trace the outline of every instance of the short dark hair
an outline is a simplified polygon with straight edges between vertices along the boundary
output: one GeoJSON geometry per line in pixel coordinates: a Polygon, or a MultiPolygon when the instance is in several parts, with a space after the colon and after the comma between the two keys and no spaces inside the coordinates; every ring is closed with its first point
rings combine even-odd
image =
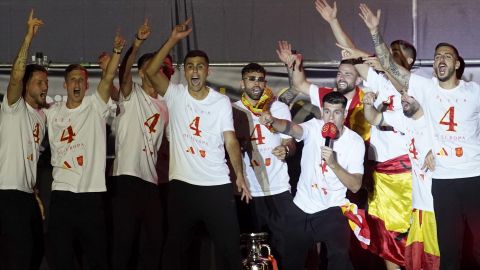
{"type": "Polygon", "coordinates": [[[354,65],[355,65],[355,60],[357,59],[353,59],[349,58],[350,59],[345,59],[341,60],[339,65],[345,64],[354,65]]]}
{"type": "Polygon", "coordinates": [[[208,56],[204,51],[198,50],[191,50],[185,55],[183,63],[185,65],[186,62],[188,58],[199,57],[203,57],[207,63],[208,64],[209,64],[209,60],[208,56]]]}
{"type": "MultiPolygon", "coordinates": [[[[137,61],[137,67],[139,70],[143,68],[147,61],[151,60],[155,55],[155,53],[144,53],[137,61]]],[[[164,74],[170,79],[171,77],[174,73],[175,72],[173,68],[171,67],[166,67],[162,65],[162,69],[164,74]]],[[[171,55],[167,55],[165,58],[171,60],[169,61],[173,63],[173,59],[171,55]]]]}
{"type": "Polygon", "coordinates": [[[32,77],[34,72],[43,72],[48,74],[48,73],[47,69],[43,66],[36,64],[30,64],[25,67],[25,74],[23,74],[23,80],[22,78],[23,85],[23,89],[25,92],[25,88],[28,82],[32,77]]]}
{"type": "Polygon", "coordinates": [[[413,59],[412,63],[410,64],[410,68],[412,67],[416,60],[417,52],[416,53],[416,48],[410,43],[404,40],[396,40],[392,42],[391,41],[390,47],[392,47],[394,45],[398,45],[409,54],[408,56],[413,59]]]}
{"type": "Polygon", "coordinates": [[[69,73],[75,70],[79,70],[84,71],[86,79],[88,79],[88,73],[87,69],[83,66],[79,64],[70,64],[65,70],[64,77],[66,81],[69,74],[69,73]]]}
{"type": "Polygon", "coordinates": [[[346,109],[347,103],[348,101],[346,97],[342,94],[338,92],[334,91],[332,91],[324,96],[322,100],[322,107],[323,107],[325,103],[334,104],[342,104],[343,109],[346,109]]]}
{"type": "Polygon", "coordinates": [[[456,76],[459,81],[462,77],[466,66],[464,59],[460,56],[458,58],[459,63],[460,61],[460,65],[459,67],[456,71],[456,76]]]}
{"type": "Polygon", "coordinates": [[[242,73],[242,77],[247,73],[254,72],[263,73],[261,74],[266,75],[266,71],[264,67],[257,63],[250,63],[248,64],[242,68],[241,75],[242,73]]]}
{"type": "Polygon", "coordinates": [[[154,57],[155,54],[153,53],[146,53],[142,55],[137,61],[137,65],[138,69],[141,69],[146,62],[154,57]]]}
{"type": "Polygon", "coordinates": [[[454,53],[455,53],[455,57],[458,59],[460,56],[458,51],[456,47],[449,43],[443,42],[439,43],[438,43],[435,48],[435,52],[441,47],[451,47],[449,48],[453,49],[454,53]]]}

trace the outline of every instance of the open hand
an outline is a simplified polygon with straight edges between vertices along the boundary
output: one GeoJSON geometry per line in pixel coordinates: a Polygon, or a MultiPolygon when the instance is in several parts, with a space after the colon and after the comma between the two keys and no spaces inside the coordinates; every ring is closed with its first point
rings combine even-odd
{"type": "Polygon", "coordinates": [[[326,1],[327,0],[316,0],[315,3],[316,10],[319,12],[323,19],[329,23],[336,19],[337,13],[337,9],[336,2],[333,3],[333,7],[329,5],[326,1]]]}
{"type": "Polygon", "coordinates": [[[366,4],[362,3],[361,5],[360,3],[360,9],[361,13],[359,13],[359,15],[370,30],[370,31],[379,29],[378,28],[381,15],[381,10],[379,9],[377,10],[377,14],[375,15],[369,8],[366,4]]]}

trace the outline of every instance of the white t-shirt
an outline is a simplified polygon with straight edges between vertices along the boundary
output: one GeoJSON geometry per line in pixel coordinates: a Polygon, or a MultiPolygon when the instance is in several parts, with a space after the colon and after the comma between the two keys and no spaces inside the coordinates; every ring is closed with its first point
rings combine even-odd
{"type": "MultiPolygon", "coordinates": [[[[325,146],[325,140],[322,136],[322,128],[324,124],[323,120],[313,119],[299,125],[303,127],[303,137],[301,138],[304,142],[301,161],[301,173],[297,187],[297,192],[294,201],[297,206],[305,212],[310,214],[336,206],[340,206],[348,202],[346,195],[347,188],[343,184],[321,158],[321,146],[325,146]]],[[[363,175],[364,169],[364,161],[365,147],[363,139],[356,133],[344,126],[344,130],[342,135],[338,139],[333,141],[333,149],[336,154],[336,161],[347,171],[352,174],[358,173],[363,175]]]]}
{"type": "Polygon", "coordinates": [[[446,90],[440,87],[437,78],[427,79],[411,73],[409,85],[409,94],[416,98],[422,106],[428,113],[429,124],[432,129],[433,152],[435,156],[436,163],[436,167],[432,177],[440,179],[448,179],[472,177],[480,175],[480,86],[474,82],[459,81],[459,85],[453,89],[446,90]]]}
{"type": "Polygon", "coordinates": [[[114,176],[123,175],[129,175],[137,177],[154,184],[158,184],[158,178],[156,168],[158,153],[162,141],[164,129],[168,121],[168,111],[165,102],[161,96],[157,94],[157,98],[153,98],[146,93],[139,84],[134,83],[129,97],[125,98],[121,94],[119,105],[120,112],[114,120],[116,143],[116,157],[114,162],[113,173],[114,176]]]}
{"type": "Polygon", "coordinates": [[[0,112],[0,190],[19,190],[25,192],[32,193],[36,182],[37,168],[37,164],[39,156],[39,148],[45,132],[45,123],[46,119],[43,111],[34,109],[21,97],[13,104],[9,106],[6,95],[3,100],[0,112]]]}
{"type": "Polygon", "coordinates": [[[223,132],[228,131],[234,131],[232,115],[232,108],[228,97],[217,92],[210,88],[207,96],[202,100],[196,100],[189,93],[187,87],[181,84],[170,83],[170,84],[164,97],[168,107],[170,119],[168,127],[170,139],[170,157],[169,180],[176,179],[195,185],[204,186],[209,186],[220,185],[230,183],[229,170],[226,163],[223,132]]]}
{"type": "Polygon", "coordinates": [[[49,139],[52,156],[51,162],[53,167],[53,177],[52,190],[70,191],[75,193],[94,192],[101,192],[106,191],[105,178],[106,148],[106,120],[109,112],[107,104],[103,101],[96,91],[92,96],[85,96],[80,106],[70,109],[66,107],[66,102],[60,102],[56,103],[46,110],[49,139]]]}
{"type": "MultiPolygon", "coordinates": [[[[256,116],[245,107],[241,101],[237,101],[234,105],[237,109],[241,110],[247,116],[248,122],[244,123],[241,119],[235,119],[235,125],[249,130],[249,138],[244,138],[252,149],[251,153],[252,159],[249,155],[250,153],[246,152],[243,157],[247,180],[249,184],[251,195],[255,197],[265,196],[278,194],[290,190],[288,168],[286,162],[280,160],[272,154],[272,150],[281,144],[283,139],[288,139],[292,137],[279,133],[273,133],[267,128],[259,122],[259,117],[256,116]],[[236,123],[240,121],[243,123],[236,123]]],[[[271,104],[270,112],[273,116],[279,119],[283,119],[291,121],[291,115],[287,105],[281,102],[276,101],[271,104]]]]}
{"type": "MultiPolygon", "coordinates": [[[[368,159],[380,162],[384,162],[391,159],[407,154],[408,149],[406,147],[406,137],[401,132],[388,130],[381,130],[379,127],[371,125],[370,144],[368,155],[368,159]]],[[[377,100],[374,105],[378,108],[379,105],[384,102],[390,104],[384,114],[385,115],[399,112],[403,115],[401,103],[401,96],[388,79],[381,75],[376,73],[372,68],[369,67],[367,79],[364,83],[364,86],[374,92],[378,92],[377,100]]]]}
{"type": "Polygon", "coordinates": [[[431,136],[426,117],[425,115],[416,120],[411,119],[404,116],[403,112],[392,113],[384,114],[385,122],[394,127],[398,130],[405,133],[408,140],[408,152],[412,166],[412,207],[415,209],[430,211],[434,212],[433,203],[433,199],[431,191],[432,179],[432,172],[429,170],[423,170],[421,169],[424,163],[425,157],[431,148],[431,136]]]}

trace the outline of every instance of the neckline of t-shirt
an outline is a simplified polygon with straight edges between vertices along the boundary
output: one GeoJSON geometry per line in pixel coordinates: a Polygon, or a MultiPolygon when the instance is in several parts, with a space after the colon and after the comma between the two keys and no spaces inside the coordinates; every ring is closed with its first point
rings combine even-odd
{"type": "Polygon", "coordinates": [[[442,88],[439,84],[438,78],[437,80],[437,87],[443,92],[450,93],[455,92],[459,89],[464,86],[465,82],[466,81],[461,80],[460,79],[458,85],[453,88],[449,89],[442,88]]]}
{"type": "Polygon", "coordinates": [[[199,103],[206,103],[210,98],[212,91],[216,91],[212,88],[208,86],[207,87],[209,91],[206,97],[200,100],[196,99],[193,97],[191,95],[188,89],[188,86],[186,86],[186,92],[187,96],[189,99],[199,103]]]}

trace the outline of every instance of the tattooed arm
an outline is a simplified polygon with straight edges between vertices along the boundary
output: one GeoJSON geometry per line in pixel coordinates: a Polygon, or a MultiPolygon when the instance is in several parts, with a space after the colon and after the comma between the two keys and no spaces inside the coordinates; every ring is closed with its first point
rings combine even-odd
{"type": "Polygon", "coordinates": [[[299,125],[293,122],[286,120],[273,117],[270,112],[263,112],[260,117],[259,120],[260,123],[267,126],[271,126],[277,131],[284,134],[291,136],[296,139],[301,139],[303,136],[303,128],[299,125]]]}
{"type": "Polygon", "coordinates": [[[18,101],[22,94],[23,88],[23,79],[25,72],[27,59],[28,55],[28,51],[33,38],[35,35],[38,29],[44,23],[39,19],[34,17],[34,12],[33,8],[30,12],[29,17],[27,23],[28,28],[24,40],[14,61],[12,68],[10,79],[7,90],[7,96],[8,104],[11,105],[18,101]]]}
{"type": "Polygon", "coordinates": [[[398,82],[401,86],[399,93],[404,94],[408,89],[408,85],[411,73],[406,69],[395,63],[392,55],[388,47],[384,41],[378,29],[381,12],[382,11],[378,10],[376,15],[364,4],[360,4],[360,16],[370,31],[374,45],[377,57],[386,72],[398,82]]]}

